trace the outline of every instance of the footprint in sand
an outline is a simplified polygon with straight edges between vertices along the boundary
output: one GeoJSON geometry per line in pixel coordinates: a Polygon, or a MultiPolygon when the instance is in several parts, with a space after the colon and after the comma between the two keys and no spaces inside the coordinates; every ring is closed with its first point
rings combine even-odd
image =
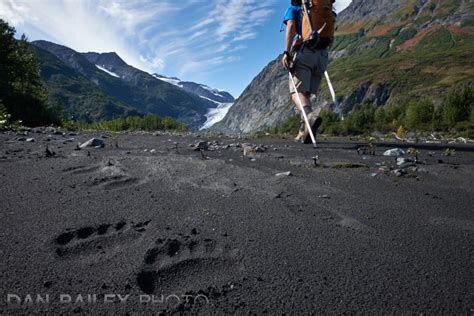
{"type": "Polygon", "coordinates": [[[142,266],[136,280],[138,285],[143,292],[147,294],[154,294],[158,289],[162,291],[181,291],[193,289],[189,287],[205,288],[217,284],[223,284],[231,278],[236,266],[236,258],[237,252],[228,246],[220,247],[217,242],[211,239],[191,239],[184,237],[185,240],[175,239],[158,239],[153,247],[146,252],[142,266]]]}
{"type": "Polygon", "coordinates": [[[139,223],[121,221],[114,224],[103,224],[96,227],[84,227],[71,231],[67,231],[61,234],[54,239],[55,253],[58,258],[63,259],[79,258],[100,259],[108,258],[116,253],[140,240],[147,227],[151,221],[139,223]]]}
{"type": "Polygon", "coordinates": [[[429,223],[430,224],[441,229],[450,229],[455,230],[470,231],[474,231],[474,221],[466,220],[451,218],[444,218],[438,217],[440,218],[430,218],[429,223]]]}
{"type": "Polygon", "coordinates": [[[95,176],[87,181],[89,186],[98,186],[105,190],[116,190],[124,188],[128,188],[142,184],[147,182],[147,179],[143,179],[131,176],[127,172],[126,168],[118,162],[114,161],[114,162],[109,161],[103,164],[88,166],[81,166],[71,167],[63,170],[63,172],[74,175],[95,174],[95,176]]]}
{"type": "Polygon", "coordinates": [[[338,226],[349,229],[359,231],[371,231],[372,229],[356,219],[348,216],[344,216],[340,214],[338,214],[341,218],[341,219],[337,224],[338,226]]]}
{"type": "Polygon", "coordinates": [[[100,166],[96,165],[92,166],[85,166],[81,165],[81,166],[70,167],[65,169],[63,169],[63,172],[75,175],[91,173],[95,172],[99,170],[100,170],[100,166]]]}

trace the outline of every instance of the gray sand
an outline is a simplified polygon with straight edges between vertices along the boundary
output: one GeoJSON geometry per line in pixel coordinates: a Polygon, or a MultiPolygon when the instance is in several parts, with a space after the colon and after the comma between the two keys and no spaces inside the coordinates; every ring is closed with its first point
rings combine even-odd
{"type": "Polygon", "coordinates": [[[187,311],[208,313],[295,313],[438,313],[465,314],[473,311],[474,203],[474,152],[457,150],[453,156],[444,157],[441,149],[420,149],[420,163],[400,178],[388,170],[396,166],[395,158],[381,156],[388,147],[377,147],[375,156],[358,155],[353,143],[322,143],[318,150],[282,139],[235,140],[224,138],[218,140],[220,145],[249,142],[268,146],[266,152],[257,152],[254,161],[244,156],[242,149],[229,148],[199,153],[188,146],[200,139],[190,136],[121,135],[114,139],[106,139],[106,148],[74,150],[78,141],[85,141],[101,134],[81,133],[73,142],[63,143],[69,136],[34,134],[35,142],[11,141],[16,135],[0,134],[0,169],[2,205],[0,215],[1,283],[0,314],[42,312],[108,313],[131,314],[187,311]],[[25,304],[29,293],[35,301],[37,294],[50,295],[49,302],[25,304]],[[80,295],[97,294],[97,303],[74,303],[80,295]],[[7,302],[8,293],[21,298],[21,304],[7,302]],[[73,303],[61,303],[60,294],[70,295],[73,303]],[[108,293],[128,297],[123,304],[108,293]],[[45,158],[45,145],[56,154],[45,158]],[[139,302],[153,296],[155,303],[139,302]],[[116,303],[103,302],[112,297],[116,303]],[[312,160],[319,155],[318,166],[312,160]],[[292,175],[275,175],[290,171],[292,175]]]}

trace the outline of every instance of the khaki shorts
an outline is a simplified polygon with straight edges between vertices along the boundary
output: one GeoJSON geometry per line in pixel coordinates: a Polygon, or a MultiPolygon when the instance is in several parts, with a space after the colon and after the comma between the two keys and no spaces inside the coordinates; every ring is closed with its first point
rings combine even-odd
{"type": "MultiPolygon", "coordinates": [[[[323,77],[328,65],[329,54],[327,49],[321,50],[311,50],[306,48],[300,53],[298,53],[294,67],[293,76],[297,90],[301,93],[309,92],[312,94],[317,94],[319,88],[323,77]]],[[[291,94],[295,93],[295,90],[291,81],[291,79],[289,85],[291,94]]]]}

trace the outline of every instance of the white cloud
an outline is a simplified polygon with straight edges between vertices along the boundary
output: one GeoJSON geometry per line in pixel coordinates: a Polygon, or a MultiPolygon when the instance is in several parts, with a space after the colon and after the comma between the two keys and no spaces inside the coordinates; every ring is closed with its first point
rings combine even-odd
{"type": "MultiPolygon", "coordinates": [[[[27,31],[29,37],[35,39],[46,39],[72,48],[78,51],[116,52],[129,63],[143,69],[153,68],[159,64],[155,62],[145,63],[139,57],[139,49],[131,44],[135,41],[123,33],[131,33],[135,27],[143,23],[149,22],[152,17],[157,17],[163,10],[144,8],[140,10],[131,6],[127,14],[123,12],[124,7],[120,4],[109,4],[110,11],[96,10],[108,4],[104,1],[83,0],[79,1],[69,0],[60,1],[48,0],[32,0],[28,1],[22,0],[10,0],[2,2],[0,15],[15,26],[27,31]],[[10,18],[10,12],[14,13],[14,18],[10,18]],[[9,9],[4,11],[5,6],[9,9]]],[[[133,2],[127,2],[128,5],[133,5],[133,2]]]]}
{"type": "Polygon", "coordinates": [[[247,30],[240,33],[234,37],[234,41],[241,41],[251,39],[253,39],[257,37],[257,33],[252,31],[247,30]]]}
{"type": "Polygon", "coordinates": [[[139,27],[146,24],[149,25],[157,24],[160,20],[156,20],[164,15],[177,10],[177,7],[169,3],[163,2],[159,4],[151,2],[141,2],[139,3],[132,1],[121,2],[104,3],[99,5],[99,9],[105,12],[117,24],[121,27],[124,27],[131,36],[139,27]]]}
{"type": "Polygon", "coordinates": [[[164,69],[165,65],[165,61],[157,56],[151,57],[146,57],[142,55],[140,55],[139,58],[142,63],[149,65],[156,71],[160,71],[164,69]]]}
{"type": "Polygon", "coordinates": [[[184,1],[162,0],[0,0],[0,16],[25,33],[33,40],[43,39],[67,46],[77,51],[116,52],[128,63],[138,68],[151,72],[161,72],[169,65],[174,65],[174,73],[184,76],[191,75],[195,72],[209,71],[220,65],[236,61],[239,57],[234,54],[247,47],[246,42],[258,37],[258,27],[268,20],[275,2],[271,0],[188,0],[184,1]]]}
{"type": "Polygon", "coordinates": [[[211,12],[210,16],[216,16],[217,24],[216,35],[223,39],[230,35],[237,33],[248,33],[263,22],[267,18],[272,11],[268,8],[271,6],[271,2],[267,1],[247,0],[232,0],[218,3],[215,9],[211,12]]]}
{"type": "Polygon", "coordinates": [[[191,30],[199,29],[215,22],[215,19],[211,17],[207,17],[203,20],[202,20],[196,24],[192,27],[191,26],[191,30]]]}
{"type": "Polygon", "coordinates": [[[180,67],[179,71],[180,75],[184,75],[188,72],[200,70],[207,66],[220,64],[235,61],[235,56],[229,55],[240,49],[247,47],[236,43],[251,40],[257,38],[257,33],[256,28],[267,20],[271,13],[272,1],[250,0],[215,0],[210,6],[206,15],[189,28],[196,33],[187,39],[183,38],[183,44],[180,51],[183,62],[180,67]],[[212,59],[208,59],[211,54],[218,54],[212,59]]]}
{"type": "Polygon", "coordinates": [[[30,9],[26,6],[16,3],[12,0],[2,0],[0,3],[0,16],[2,16],[8,21],[14,25],[22,25],[25,21],[25,17],[27,17],[30,9]]]}

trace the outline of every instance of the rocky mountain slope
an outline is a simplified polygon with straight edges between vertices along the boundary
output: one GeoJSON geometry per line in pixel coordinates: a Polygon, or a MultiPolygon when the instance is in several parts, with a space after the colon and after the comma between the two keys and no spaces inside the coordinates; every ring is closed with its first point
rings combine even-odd
{"type": "MultiPolygon", "coordinates": [[[[329,69],[339,103],[338,112],[350,111],[357,104],[368,102],[380,106],[406,98],[417,98],[421,96],[429,96],[436,103],[442,98],[448,89],[457,84],[474,79],[474,65],[472,61],[474,50],[474,2],[465,0],[398,0],[394,1],[354,0],[349,7],[339,15],[336,39],[331,51],[331,62],[329,69]]],[[[262,130],[276,125],[291,115],[286,73],[278,64],[279,57],[266,67],[248,87],[234,105],[223,120],[212,128],[213,132],[234,133],[248,133],[262,130]]],[[[325,81],[314,103],[319,107],[333,107],[325,81]]]]}
{"type": "Polygon", "coordinates": [[[150,113],[162,116],[170,116],[183,122],[193,129],[197,129],[206,122],[208,111],[219,106],[213,101],[173,85],[127,64],[115,53],[79,53],[67,47],[44,41],[36,41],[32,43],[35,48],[40,66],[42,76],[46,83],[52,99],[63,106],[67,114],[83,120],[95,120],[120,116],[125,116],[131,113],[145,114],[150,113]],[[89,97],[87,91],[94,91],[96,97],[89,97]],[[97,101],[99,94],[105,101],[97,101]]]}
{"type": "Polygon", "coordinates": [[[294,111],[289,99],[288,92],[288,73],[283,69],[277,57],[277,60],[272,61],[251,83],[243,92],[236,102],[230,109],[224,119],[211,127],[211,131],[216,131],[224,133],[249,133],[256,130],[260,130],[281,122],[286,118],[290,116],[294,111]]]}

